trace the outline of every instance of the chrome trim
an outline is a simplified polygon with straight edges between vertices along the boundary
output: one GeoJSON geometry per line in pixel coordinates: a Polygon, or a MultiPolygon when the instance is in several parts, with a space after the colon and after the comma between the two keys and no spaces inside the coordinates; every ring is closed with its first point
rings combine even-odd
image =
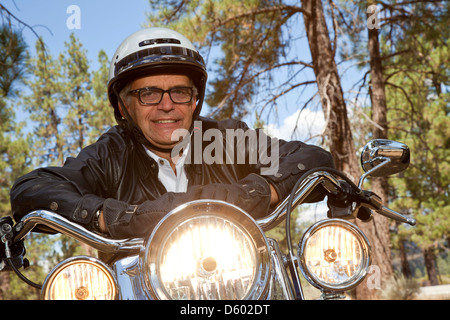
{"type": "Polygon", "coordinates": [[[144,250],[143,239],[138,238],[130,239],[110,239],[89,231],[80,225],[70,221],[67,219],[56,213],[44,210],[37,210],[26,215],[21,220],[14,228],[20,227],[14,241],[18,241],[22,239],[38,225],[44,225],[56,231],[64,234],[91,246],[94,248],[106,253],[135,253],[144,250]]]}
{"type": "Polygon", "coordinates": [[[90,264],[94,265],[103,271],[107,275],[113,286],[113,293],[114,297],[113,300],[117,299],[118,295],[118,284],[112,270],[104,263],[98,259],[93,257],[87,256],[74,256],[66,259],[56,265],[49,273],[46,277],[42,286],[40,295],[42,300],[46,300],[46,297],[48,293],[49,286],[53,281],[55,277],[59,272],[62,269],[74,264],[81,262],[86,262],[90,264]]]}
{"type": "Polygon", "coordinates": [[[298,245],[298,258],[300,270],[307,281],[315,287],[325,292],[339,292],[351,289],[358,285],[365,278],[371,260],[370,256],[371,248],[369,241],[363,232],[355,225],[346,220],[338,219],[326,219],[319,221],[309,227],[302,237],[298,245]],[[336,225],[336,224],[351,231],[359,240],[362,246],[364,256],[363,259],[363,266],[357,274],[355,279],[339,285],[331,285],[323,282],[317,283],[320,282],[314,278],[309,272],[304,259],[304,254],[306,243],[313,233],[318,230],[329,225],[336,225]]]}
{"type": "Polygon", "coordinates": [[[270,287],[268,297],[269,300],[294,300],[295,298],[292,286],[289,280],[282,254],[277,241],[271,238],[267,238],[269,246],[269,252],[271,257],[272,269],[270,280],[270,287]]]}
{"type": "Polygon", "coordinates": [[[143,285],[141,268],[140,263],[140,259],[138,255],[133,255],[119,260],[114,263],[113,268],[115,274],[119,285],[119,300],[150,300],[153,298],[148,295],[143,285]]]}

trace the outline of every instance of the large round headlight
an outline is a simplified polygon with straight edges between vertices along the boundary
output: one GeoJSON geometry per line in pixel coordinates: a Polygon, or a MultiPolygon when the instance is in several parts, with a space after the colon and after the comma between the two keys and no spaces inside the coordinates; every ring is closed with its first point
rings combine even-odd
{"type": "Polygon", "coordinates": [[[114,300],[117,295],[117,288],[116,283],[109,268],[101,261],[91,257],[80,256],[67,259],[57,265],[49,274],[45,280],[41,294],[43,300],[114,300]]]}
{"type": "Polygon", "coordinates": [[[324,289],[330,291],[342,291],[350,289],[360,283],[364,278],[367,273],[367,269],[370,263],[370,246],[368,241],[364,234],[354,225],[347,221],[339,219],[329,219],[320,221],[313,225],[305,232],[299,245],[299,260],[302,266],[301,270],[305,277],[311,284],[320,289],[324,289]]]}
{"type": "Polygon", "coordinates": [[[144,261],[147,285],[158,299],[190,299],[197,300],[230,299],[257,299],[263,295],[267,287],[270,270],[267,241],[263,233],[252,218],[239,208],[219,201],[199,200],[187,204],[178,208],[166,217],[157,227],[148,241],[144,261]]]}

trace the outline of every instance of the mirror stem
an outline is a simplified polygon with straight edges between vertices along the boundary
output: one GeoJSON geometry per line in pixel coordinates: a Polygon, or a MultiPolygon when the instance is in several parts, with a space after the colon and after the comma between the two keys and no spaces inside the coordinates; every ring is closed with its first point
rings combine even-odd
{"type": "Polygon", "coordinates": [[[379,157],[384,161],[370,170],[364,173],[361,177],[358,184],[358,188],[361,189],[363,183],[366,177],[370,175],[371,173],[388,164],[391,162],[391,159],[386,157],[379,157]]]}

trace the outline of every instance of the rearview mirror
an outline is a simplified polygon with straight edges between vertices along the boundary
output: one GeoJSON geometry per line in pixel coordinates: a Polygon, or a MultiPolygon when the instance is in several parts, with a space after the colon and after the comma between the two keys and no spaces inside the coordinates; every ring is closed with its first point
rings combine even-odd
{"type": "Polygon", "coordinates": [[[384,139],[375,139],[366,144],[361,153],[361,164],[363,169],[366,173],[368,175],[376,177],[387,176],[404,171],[409,166],[410,160],[410,151],[408,146],[402,143],[384,139]]]}

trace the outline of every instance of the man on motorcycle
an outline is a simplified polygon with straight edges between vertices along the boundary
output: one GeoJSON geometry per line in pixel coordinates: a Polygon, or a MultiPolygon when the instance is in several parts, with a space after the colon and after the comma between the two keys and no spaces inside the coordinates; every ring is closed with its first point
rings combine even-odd
{"type": "MultiPolygon", "coordinates": [[[[232,203],[242,208],[256,219],[263,217],[269,213],[271,208],[288,195],[300,176],[310,169],[323,166],[333,167],[333,161],[329,153],[320,148],[297,141],[286,141],[273,139],[264,135],[261,129],[253,130],[241,121],[230,120],[218,121],[200,116],[205,93],[207,74],[204,60],[189,40],[179,33],[163,28],[151,28],[138,31],[123,41],[112,58],[108,86],[108,94],[118,124],[102,135],[97,142],[83,149],[76,158],[68,158],[62,167],[39,168],[18,179],[11,190],[11,204],[14,217],[17,221],[26,214],[37,209],[51,210],[94,231],[104,233],[115,238],[140,237],[150,232],[162,217],[179,205],[194,199],[217,199],[232,203]],[[264,170],[268,160],[260,155],[277,154],[275,170],[264,170]]],[[[310,201],[322,200],[323,194],[310,196],[310,201]]]]}

